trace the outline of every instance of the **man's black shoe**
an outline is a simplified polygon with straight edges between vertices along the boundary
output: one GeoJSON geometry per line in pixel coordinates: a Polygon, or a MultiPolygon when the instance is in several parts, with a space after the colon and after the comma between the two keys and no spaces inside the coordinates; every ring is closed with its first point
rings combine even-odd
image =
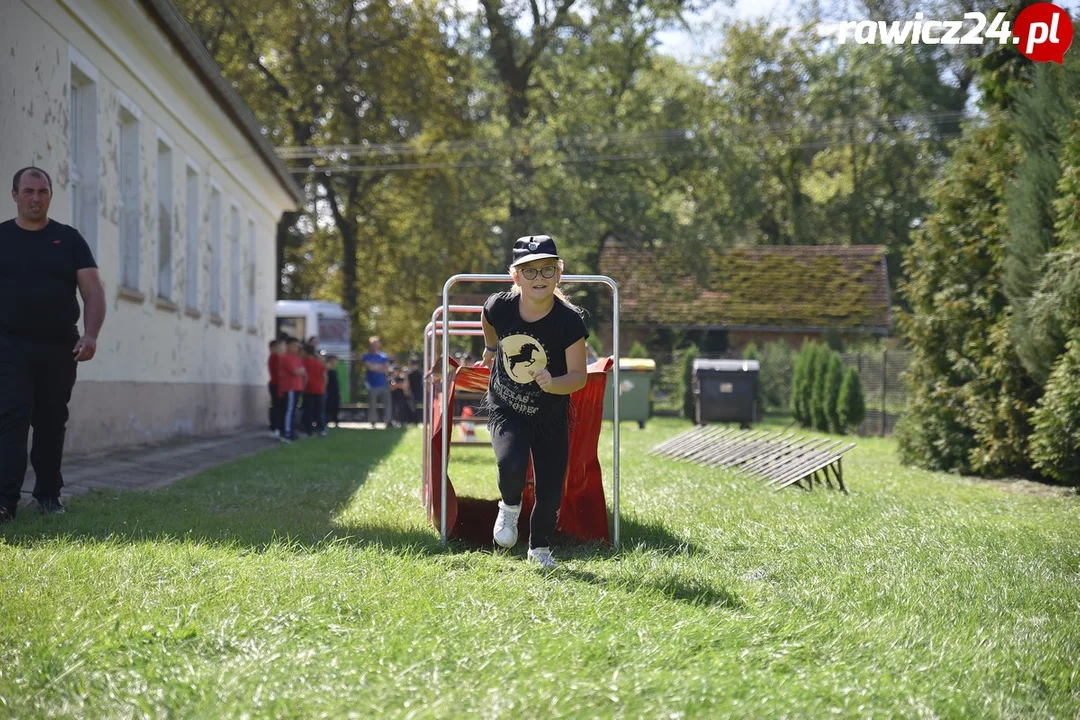
{"type": "Polygon", "coordinates": [[[14,512],[5,507],[0,506],[0,525],[2,525],[13,520],[14,518],[14,512]]]}
{"type": "Polygon", "coordinates": [[[39,509],[42,514],[53,514],[55,515],[64,514],[66,510],[64,506],[59,499],[47,499],[43,500],[38,500],[39,509]]]}

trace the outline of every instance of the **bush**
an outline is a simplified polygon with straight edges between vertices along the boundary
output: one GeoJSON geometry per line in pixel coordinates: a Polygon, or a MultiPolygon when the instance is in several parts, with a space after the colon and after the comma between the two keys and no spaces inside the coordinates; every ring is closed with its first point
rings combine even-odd
{"type": "Polygon", "coordinates": [[[824,392],[824,385],[817,389],[819,377],[823,380],[825,367],[824,363],[827,359],[828,348],[817,342],[805,342],[796,357],[794,376],[792,381],[791,404],[797,420],[804,427],[811,428],[818,427],[815,408],[818,403],[818,396],[816,392],[824,392]]]}
{"type": "Polygon", "coordinates": [[[631,347],[626,357],[641,359],[649,358],[649,351],[643,344],[636,340],[631,347]]]}
{"type": "Polygon", "coordinates": [[[1057,359],[1049,378],[1044,393],[1032,415],[1033,432],[1029,444],[1030,455],[1036,469],[1063,483],[1080,484],[1080,331],[1068,342],[1065,352],[1057,359]]]}
{"type": "Polygon", "coordinates": [[[843,433],[843,427],[839,417],[838,406],[841,388],[844,377],[844,366],[839,354],[830,350],[824,376],[824,393],[822,410],[827,420],[827,429],[835,433],[843,433]]]}
{"type": "Polygon", "coordinates": [[[811,420],[811,425],[814,429],[825,432],[829,431],[828,408],[828,403],[826,395],[826,381],[831,352],[826,345],[815,344],[811,357],[810,366],[810,386],[811,394],[809,405],[811,420]]]}
{"type": "Polygon", "coordinates": [[[681,352],[681,371],[680,386],[682,394],[682,405],[683,417],[692,421],[696,421],[696,410],[695,397],[693,391],[693,362],[699,355],[699,351],[696,345],[692,345],[681,352]]]}
{"type": "Polygon", "coordinates": [[[794,358],[790,395],[789,402],[795,420],[803,426],[809,424],[804,399],[804,390],[806,381],[808,357],[807,347],[805,343],[794,358]]]}
{"type": "Polygon", "coordinates": [[[865,402],[859,374],[856,368],[850,367],[845,374],[840,390],[837,408],[841,429],[854,430],[865,420],[866,412],[865,402]]]}
{"type": "Polygon", "coordinates": [[[791,347],[784,341],[774,341],[764,345],[762,349],[759,379],[759,385],[764,403],[763,407],[771,410],[782,411],[787,410],[792,392],[793,376],[793,353],[791,347]]]}
{"type": "MultiPolygon", "coordinates": [[[[971,456],[978,443],[972,410],[982,394],[983,406],[997,409],[1017,407],[1016,398],[999,382],[981,387],[977,394],[969,388],[983,361],[998,362],[986,338],[988,328],[1007,321],[1002,279],[1007,225],[1004,191],[1014,164],[1006,126],[996,119],[988,126],[973,130],[960,140],[928,198],[934,209],[915,233],[905,253],[901,291],[910,309],[897,314],[902,337],[914,352],[905,378],[909,389],[907,407],[895,431],[902,462],[937,470],[973,471],[971,456]]],[[[1010,431],[1012,422],[995,422],[991,412],[987,426],[1010,431]]]]}

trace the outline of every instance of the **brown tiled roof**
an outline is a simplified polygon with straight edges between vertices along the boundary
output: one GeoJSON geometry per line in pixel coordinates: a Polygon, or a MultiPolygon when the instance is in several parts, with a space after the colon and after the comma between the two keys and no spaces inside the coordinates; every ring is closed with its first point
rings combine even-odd
{"type": "Polygon", "coordinates": [[[611,277],[619,284],[621,324],[644,326],[686,326],[737,329],[819,330],[833,328],[887,333],[891,323],[889,288],[884,246],[760,246],[719,251],[709,250],[689,258],[672,252],[626,244],[608,238],[600,257],[600,273],[611,277]]]}

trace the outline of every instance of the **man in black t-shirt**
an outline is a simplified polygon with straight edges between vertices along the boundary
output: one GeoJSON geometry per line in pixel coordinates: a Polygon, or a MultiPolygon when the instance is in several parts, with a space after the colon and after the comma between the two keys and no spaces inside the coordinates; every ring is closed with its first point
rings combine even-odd
{"type": "Polygon", "coordinates": [[[409,367],[407,376],[409,387],[410,405],[411,415],[410,422],[414,424],[418,424],[422,422],[422,409],[424,401],[423,395],[424,391],[423,376],[419,366],[420,362],[419,358],[412,356],[409,360],[409,367]]]}
{"type": "Polygon", "coordinates": [[[12,196],[17,206],[17,218],[0,224],[0,524],[14,518],[26,470],[28,432],[33,428],[33,446],[30,457],[37,478],[33,494],[42,512],[56,514],[65,512],[59,495],[63,484],[61,469],[69,401],[76,376],[76,363],[94,358],[96,341],[106,313],[104,291],[94,258],[84,238],[76,229],[47,218],[52,196],[51,180],[44,170],[29,166],[18,171],[13,178],[12,196]],[[85,333],[80,337],[76,326],[81,312],[75,293],[77,288],[85,304],[85,333]]]}

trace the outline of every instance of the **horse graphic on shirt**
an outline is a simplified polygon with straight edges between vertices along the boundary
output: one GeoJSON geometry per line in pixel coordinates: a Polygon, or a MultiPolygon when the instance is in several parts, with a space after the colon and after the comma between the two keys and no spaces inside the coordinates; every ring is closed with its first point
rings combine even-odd
{"type": "Polygon", "coordinates": [[[540,350],[534,343],[526,343],[521,346],[516,354],[511,355],[504,354],[506,360],[509,364],[511,374],[513,374],[518,364],[523,364],[527,367],[531,367],[536,361],[534,355],[540,350]]]}

